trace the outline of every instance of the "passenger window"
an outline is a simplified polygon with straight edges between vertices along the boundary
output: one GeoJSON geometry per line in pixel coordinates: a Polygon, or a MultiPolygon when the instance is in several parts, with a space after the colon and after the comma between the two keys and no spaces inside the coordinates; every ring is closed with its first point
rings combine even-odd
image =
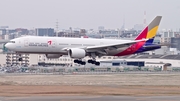
{"type": "Polygon", "coordinates": [[[10,43],[15,43],[15,41],[10,41],[10,43]]]}

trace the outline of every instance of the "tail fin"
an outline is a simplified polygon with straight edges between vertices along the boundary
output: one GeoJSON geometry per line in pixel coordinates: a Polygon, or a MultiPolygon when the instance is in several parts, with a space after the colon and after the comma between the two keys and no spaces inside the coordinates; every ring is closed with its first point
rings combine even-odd
{"type": "Polygon", "coordinates": [[[154,39],[154,37],[155,37],[160,23],[162,16],[158,16],[143,30],[135,39],[135,40],[148,39],[150,39],[145,42],[152,43],[153,43],[154,39]]]}

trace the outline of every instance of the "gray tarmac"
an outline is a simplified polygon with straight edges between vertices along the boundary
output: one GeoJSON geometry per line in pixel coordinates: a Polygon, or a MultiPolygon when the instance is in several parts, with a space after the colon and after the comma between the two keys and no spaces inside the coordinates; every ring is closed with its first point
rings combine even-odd
{"type": "Polygon", "coordinates": [[[139,96],[48,96],[50,97],[45,96],[42,96],[38,97],[0,97],[0,101],[179,101],[180,97],[180,96],[149,96],[145,97],[139,96]]]}

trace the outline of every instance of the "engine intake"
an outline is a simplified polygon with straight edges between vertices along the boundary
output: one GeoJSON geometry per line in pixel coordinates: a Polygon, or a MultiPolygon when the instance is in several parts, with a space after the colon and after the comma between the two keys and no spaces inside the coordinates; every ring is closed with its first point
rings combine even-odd
{"type": "Polygon", "coordinates": [[[77,58],[75,59],[84,58],[86,55],[86,51],[83,49],[75,48],[71,48],[70,50],[69,48],[68,55],[72,58],[77,58]]]}

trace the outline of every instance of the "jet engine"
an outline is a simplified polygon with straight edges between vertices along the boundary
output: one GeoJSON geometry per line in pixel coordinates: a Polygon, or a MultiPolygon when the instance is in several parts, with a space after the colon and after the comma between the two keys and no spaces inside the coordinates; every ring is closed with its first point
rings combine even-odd
{"type": "Polygon", "coordinates": [[[70,50],[69,48],[68,55],[72,58],[76,58],[77,59],[84,58],[86,55],[86,51],[83,49],[75,48],[71,48],[70,50]]]}
{"type": "Polygon", "coordinates": [[[46,57],[49,58],[58,58],[62,56],[61,54],[46,54],[46,57]]]}

